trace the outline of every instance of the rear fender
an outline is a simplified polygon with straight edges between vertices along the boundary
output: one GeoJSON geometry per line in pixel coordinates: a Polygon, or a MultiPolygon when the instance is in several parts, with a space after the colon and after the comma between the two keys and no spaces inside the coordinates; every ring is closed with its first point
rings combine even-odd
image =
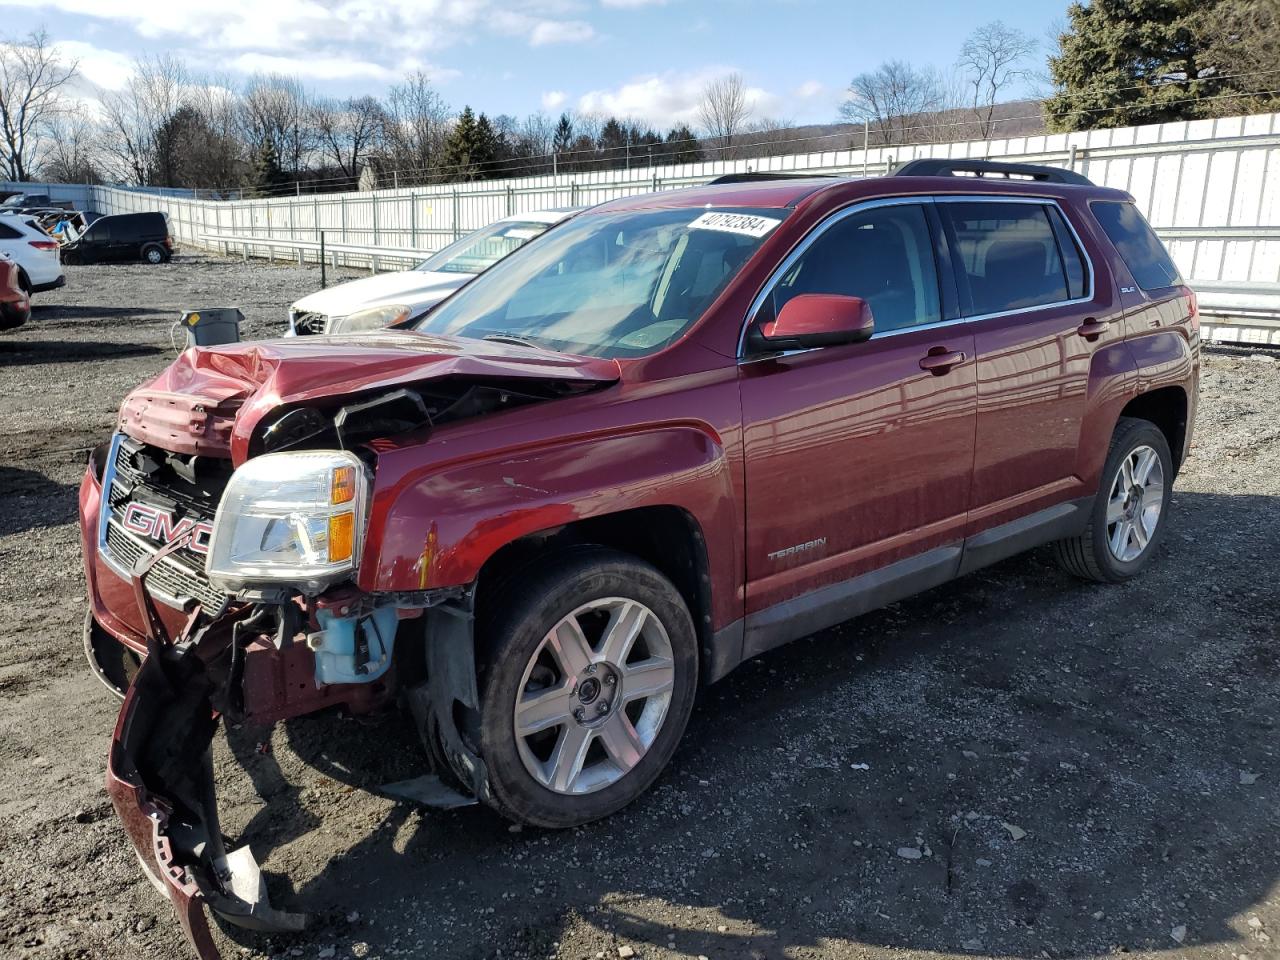
{"type": "MultiPolygon", "coordinates": [[[[707,534],[708,570],[712,584],[737,584],[740,513],[735,507],[731,472],[721,439],[703,425],[683,424],[602,437],[431,467],[400,475],[401,464],[379,462],[379,475],[404,476],[393,492],[376,493],[360,587],[371,592],[412,591],[473,583],[486,561],[507,544],[531,534],[549,531],[572,522],[647,506],[674,506],[686,510],[707,534]]],[[[733,590],[712,590],[712,618],[717,628],[741,617],[741,597],[733,590]]],[[[391,452],[393,458],[413,457],[411,449],[391,452]]]]}
{"type": "Polygon", "coordinates": [[[1098,486],[1116,423],[1125,405],[1135,396],[1138,389],[1138,371],[1132,355],[1124,341],[1116,341],[1096,350],[1092,356],[1088,386],[1088,396],[1078,451],[1076,473],[1082,480],[1086,490],[1093,490],[1098,486]]]}

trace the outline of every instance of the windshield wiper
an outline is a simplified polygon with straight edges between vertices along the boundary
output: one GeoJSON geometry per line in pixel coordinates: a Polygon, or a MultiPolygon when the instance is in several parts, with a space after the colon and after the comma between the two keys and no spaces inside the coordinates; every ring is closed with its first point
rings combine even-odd
{"type": "Polygon", "coordinates": [[[493,342],[507,343],[535,348],[540,350],[552,352],[550,348],[531,339],[515,335],[507,334],[490,334],[482,337],[483,340],[493,342]]]}

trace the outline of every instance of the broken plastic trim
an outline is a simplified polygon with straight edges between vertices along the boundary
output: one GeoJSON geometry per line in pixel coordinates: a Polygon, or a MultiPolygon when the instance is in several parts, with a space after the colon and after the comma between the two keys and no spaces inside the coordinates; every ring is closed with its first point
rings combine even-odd
{"type": "Polygon", "coordinates": [[[247,846],[228,852],[224,847],[215,801],[211,744],[217,720],[210,697],[216,685],[200,655],[209,653],[201,647],[223,645],[206,639],[180,652],[168,644],[154,643],[128,690],[118,718],[108,762],[107,791],[149,877],[172,902],[185,932],[201,960],[219,960],[203,908],[205,904],[227,921],[249,929],[276,932],[294,932],[305,928],[306,916],[276,910],[268,900],[259,868],[247,846]]]}
{"type": "Polygon", "coordinates": [[[195,626],[200,618],[197,606],[175,642],[168,637],[144,581],[157,560],[186,543],[190,533],[140,561],[133,571],[134,594],[146,625],[148,653],[126,693],[112,738],[106,780],[107,792],[149,878],[173,904],[184,931],[201,960],[220,960],[203,907],[207,906],[228,922],[256,931],[295,932],[305,928],[306,915],[279,911],[270,904],[258,864],[247,847],[226,851],[216,808],[211,744],[218,720],[212,697],[219,685],[209,666],[238,641],[237,632],[195,626]]]}

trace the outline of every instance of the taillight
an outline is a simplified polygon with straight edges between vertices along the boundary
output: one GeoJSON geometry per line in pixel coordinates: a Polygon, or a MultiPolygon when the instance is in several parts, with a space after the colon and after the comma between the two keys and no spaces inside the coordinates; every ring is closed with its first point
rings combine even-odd
{"type": "Polygon", "coordinates": [[[56,241],[50,240],[31,240],[28,244],[38,250],[49,251],[55,251],[59,249],[59,245],[56,241]]]}
{"type": "Polygon", "coordinates": [[[1192,332],[1198,334],[1200,329],[1200,318],[1198,308],[1198,301],[1197,296],[1193,290],[1187,290],[1187,301],[1188,319],[1192,332]]]}

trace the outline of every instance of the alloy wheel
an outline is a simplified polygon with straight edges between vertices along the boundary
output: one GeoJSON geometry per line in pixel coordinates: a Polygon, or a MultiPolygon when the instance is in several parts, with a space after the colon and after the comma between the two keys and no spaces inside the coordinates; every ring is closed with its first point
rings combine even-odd
{"type": "Polygon", "coordinates": [[[544,787],[558,794],[586,794],[611,786],[633,769],[652,745],[666,720],[675,682],[675,668],[671,642],[659,618],[646,605],[628,598],[612,597],[590,601],[565,616],[547,632],[526,667],[514,703],[513,724],[519,754],[527,772],[544,787]]]}
{"type": "Polygon", "coordinates": [[[1143,445],[1133,449],[1122,461],[1111,486],[1108,500],[1106,517],[1108,546],[1113,557],[1122,562],[1132,562],[1143,554],[1156,530],[1163,507],[1164,493],[1164,472],[1160,457],[1152,447],[1143,445]]]}

